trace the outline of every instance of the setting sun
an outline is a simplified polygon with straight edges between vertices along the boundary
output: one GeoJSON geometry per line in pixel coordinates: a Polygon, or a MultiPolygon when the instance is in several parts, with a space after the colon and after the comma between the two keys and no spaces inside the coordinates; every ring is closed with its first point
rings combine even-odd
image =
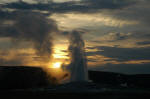
{"type": "Polygon", "coordinates": [[[60,68],[61,66],[61,62],[57,62],[53,64],[53,68],[60,68]]]}

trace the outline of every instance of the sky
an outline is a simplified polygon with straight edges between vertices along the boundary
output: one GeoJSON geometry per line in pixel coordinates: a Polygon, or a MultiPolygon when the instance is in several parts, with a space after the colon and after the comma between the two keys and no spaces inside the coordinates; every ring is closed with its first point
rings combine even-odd
{"type": "MultiPolygon", "coordinates": [[[[3,6],[5,5],[0,5],[0,45],[0,65],[40,65],[38,61],[40,61],[37,55],[49,54],[53,53],[52,58],[53,62],[61,62],[65,64],[69,63],[68,46],[69,45],[68,36],[65,34],[69,31],[73,31],[75,30],[81,32],[85,42],[85,47],[89,70],[109,71],[130,74],[145,74],[150,73],[150,25],[150,0],[53,0],[53,2],[49,4],[45,3],[41,3],[37,4],[34,0],[34,5],[32,0],[22,0],[29,5],[22,4],[19,6],[12,4],[15,0],[0,0],[1,3],[4,4],[8,1],[10,4],[3,6]],[[45,41],[41,41],[46,38],[53,41],[53,44],[49,43],[49,45],[53,50],[49,52],[44,51],[48,47],[42,47],[45,46],[45,41]]],[[[51,58],[51,56],[46,56],[46,58],[51,58]]]]}

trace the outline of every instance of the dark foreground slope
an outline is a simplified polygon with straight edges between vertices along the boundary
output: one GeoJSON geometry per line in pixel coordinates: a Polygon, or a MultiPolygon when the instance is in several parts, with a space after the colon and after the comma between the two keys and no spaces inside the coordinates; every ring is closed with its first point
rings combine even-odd
{"type": "MultiPolygon", "coordinates": [[[[137,87],[123,86],[121,85],[125,83],[131,84],[129,83],[132,83],[132,84],[137,81],[140,82],[144,82],[139,84],[144,85],[147,80],[139,80],[144,78],[142,77],[146,75],[138,75],[138,77],[134,75],[126,75],[115,73],[103,72],[89,71],[89,78],[94,81],[92,82],[75,82],[54,86],[51,85],[46,74],[41,68],[33,67],[14,67],[10,66],[10,67],[1,66],[0,69],[0,98],[3,99],[9,98],[10,99],[30,99],[30,98],[34,99],[39,98],[37,99],[64,98],[86,98],[115,99],[140,99],[144,97],[144,99],[149,99],[150,97],[150,93],[149,89],[137,87]],[[132,80],[135,79],[136,81],[132,80]],[[131,82],[130,81],[131,78],[131,82]]],[[[149,78],[147,75],[146,78],[148,77],[149,78]]]]}
{"type": "Polygon", "coordinates": [[[101,84],[105,84],[116,87],[119,86],[131,88],[139,88],[150,89],[150,74],[142,74],[128,75],[117,73],[110,72],[94,71],[89,71],[89,79],[91,79],[94,83],[101,84]]]}
{"type": "Polygon", "coordinates": [[[18,66],[0,66],[0,90],[9,89],[22,89],[33,88],[37,88],[45,86],[47,86],[49,83],[47,75],[41,68],[35,67],[26,67],[20,66],[22,67],[18,66]]]}
{"type": "Polygon", "coordinates": [[[4,92],[0,93],[0,95],[1,99],[55,99],[59,98],[64,99],[81,99],[79,98],[87,99],[85,98],[90,99],[88,98],[93,99],[97,99],[95,98],[100,99],[149,99],[150,97],[150,93],[146,92],[123,92],[117,91],[107,92],[91,93],[54,93],[48,92],[42,91],[44,92],[37,91],[33,92],[25,91],[14,91],[12,92],[4,92]]]}

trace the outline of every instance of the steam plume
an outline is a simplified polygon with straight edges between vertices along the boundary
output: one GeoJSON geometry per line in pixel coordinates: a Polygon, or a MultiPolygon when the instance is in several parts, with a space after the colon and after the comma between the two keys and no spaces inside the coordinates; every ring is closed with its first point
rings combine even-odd
{"type": "Polygon", "coordinates": [[[18,41],[18,39],[20,40],[24,40],[32,42],[36,51],[37,56],[39,56],[42,62],[48,62],[50,60],[52,52],[53,41],[53,37],[52,36],[54,32],[58,32],[57,26],[54,20],[50,19],[48,19],[43,15],[39,13],[26,11],[21,11],[23,12],[18,12],[14,14],[15,18],[13,17],[12,16],[13,24],[14,25],[3,27],[1,27],[0,30],[1,30],[0,37],[10,37],[18,41]]]}
{"type": "Polygon", "coordinates": [[[70,34],[70,38],[69,40],[70,42],[69,49],[71,60],[70,69],[71,67],[71,81],[75,82],[78,81],[87,81],[88,79],[87,64],[86,56],[85,55],[84,42],[82,38],[81,33],[78,31],[74,31],[70,34]]]}

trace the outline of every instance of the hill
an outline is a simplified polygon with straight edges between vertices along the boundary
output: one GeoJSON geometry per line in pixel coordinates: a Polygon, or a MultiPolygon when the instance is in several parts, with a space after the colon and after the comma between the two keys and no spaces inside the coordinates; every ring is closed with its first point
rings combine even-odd
{"type": "Polygon", "coordinates": [[[93,81],[94,83],[101,84],[105,84],[115,87],[120,86],[124,87],[137,88],[150,88],[150,74],[140,74],[130,75],[118,73],[109,72],[95,71],[89,71],[89,79],[93,81]]]}
{"type": "Polygon", "coordinates": [[[46,72],[45,72],[40,68],[36,67],[32,67],[18,66],[0,66],[0,87],[1,91],[3,89],[21,89],[34,88],[46,86],[50,83],[49,82],[46,72]]]}

